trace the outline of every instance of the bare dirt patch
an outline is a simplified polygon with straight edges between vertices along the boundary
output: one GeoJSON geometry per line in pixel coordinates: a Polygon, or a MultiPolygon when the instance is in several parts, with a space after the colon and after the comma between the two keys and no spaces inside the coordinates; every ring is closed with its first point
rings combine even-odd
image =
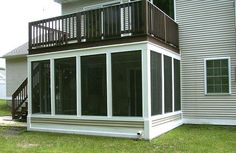
{"type": "Polygon", "coordinates": [[[6,136],[15,136],[20,134],[26,131],[26,128],[22,127],[11,127],[7,128],[5,131],[4,129],[3,135],[6,136]]]}

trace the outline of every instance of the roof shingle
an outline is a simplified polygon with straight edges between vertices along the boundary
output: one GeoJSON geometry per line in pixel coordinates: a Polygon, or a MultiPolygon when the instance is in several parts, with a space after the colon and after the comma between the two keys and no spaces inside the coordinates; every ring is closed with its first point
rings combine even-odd
{"type": "Polygon", "coordinates": [[[28,55],[28,43],[29,42],[25,43],[22,45],[16,48],[4,55],[3,56],[4,58],[13,57],[21,56],[28,55]]]}

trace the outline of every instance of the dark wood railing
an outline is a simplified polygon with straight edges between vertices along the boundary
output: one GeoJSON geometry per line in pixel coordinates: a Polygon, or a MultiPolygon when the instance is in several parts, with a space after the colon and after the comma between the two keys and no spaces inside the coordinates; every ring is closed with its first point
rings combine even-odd
{"type": "Polygon", "coordinates": [[[12,98],[12,118],[15,119],[17,114],[17,112],[20,108],[26,101],[28,97],[27,88],[27,86],[28,82],[26,78],[23,82],[15,92],[13,93],[12,98]]]}
{"type": "Polygon", "coordinates": [[[178,24],[171,18],[167,15],[160,9],[154,5],[148,2],[147,3],[147,17],[148,19],[147,24],[148,34],[160,39],[164,41],[164,42],[174,46],[178,48],[179,46],[179,41],[178,28],[178,24]]]}
{"type": "Polygon", "coordinates": [[[178,48],[178,24],[176,23],[162,11],[158,8],[146,0],[141,0],[143,1],[138,1],[120,4],[116,5],[92,10],[89,10],[72,14],[38,21],[29,23],[29,49],[41,48],[46,47],[59,46],[74,43],[81,43],[93,41],[97,41],[111,39],[115,39],[123,37],[133,36],[148,35],[159,39],[166,43],[178,48]]]}

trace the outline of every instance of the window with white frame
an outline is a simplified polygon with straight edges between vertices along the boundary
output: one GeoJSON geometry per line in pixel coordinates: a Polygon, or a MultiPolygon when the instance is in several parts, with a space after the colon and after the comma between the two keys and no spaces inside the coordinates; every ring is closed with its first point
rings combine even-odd
{"type": "Polygon", "coordinates": [[[230,93],[230,65],[230,59],[228,58],[217,58],[213,59],[206,59],[205,62],[205,93],[208,94],[225,94],[230,93]]]}

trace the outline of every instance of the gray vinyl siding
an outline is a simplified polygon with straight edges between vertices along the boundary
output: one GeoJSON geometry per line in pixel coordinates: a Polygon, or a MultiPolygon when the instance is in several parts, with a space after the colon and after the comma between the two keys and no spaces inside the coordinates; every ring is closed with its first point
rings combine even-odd
{"type": "Polygon", "coordinates": [[[214,0],[206,0],[202,1],[198,0],[176,0],[176,11],[177,21],[179,25],[179,36],[181,53],[182,59],[181,63],[182,103],[183,117],[186,119],[220,119],[229,120],[231,119],[236,120],[236,90],[235,69],[236,65],[235,28],[234,1],[232,0],[222,0],[218,1],[214,0]],[[216,58],[219,57],[231,57],[231,95],[217,96],[205,96],[204,77],[204,58],[216,58]]]}
{"type": "Polygon", "coordinates": [[[116,127],[122,127],[139,128],[144,128],[144,122],[142,121],[124,121],[100,120],[91,120],[73,119],[68,119],[50,118],[39,118],[31,117],[31,123],[44,124],[55,124],[62,125],[60,124],[69,125],[86,126],[99,126],[116,127]]]}
{"type": "MultiPolygon", "coordinates": [[[[65,3],[62,4],[62,14],[69,14],[77,12],[82,11],[84,7],[85,7],[98,4],[101,3],[111,2],[113,0],[81,0],[77,1],[65,3]]],[[[123,0],[123,2],[129,1],[127,0],[123,0]]]]}
{"type": "Polygon", "coordinates": [[[21,57],[23,58],[13,58],[15,59],[7,58],[6,61],[6,96],[9,98],[11,98],[12,95],[21,84],[27,77],[27,61],[26,57],[21,57]]]}

